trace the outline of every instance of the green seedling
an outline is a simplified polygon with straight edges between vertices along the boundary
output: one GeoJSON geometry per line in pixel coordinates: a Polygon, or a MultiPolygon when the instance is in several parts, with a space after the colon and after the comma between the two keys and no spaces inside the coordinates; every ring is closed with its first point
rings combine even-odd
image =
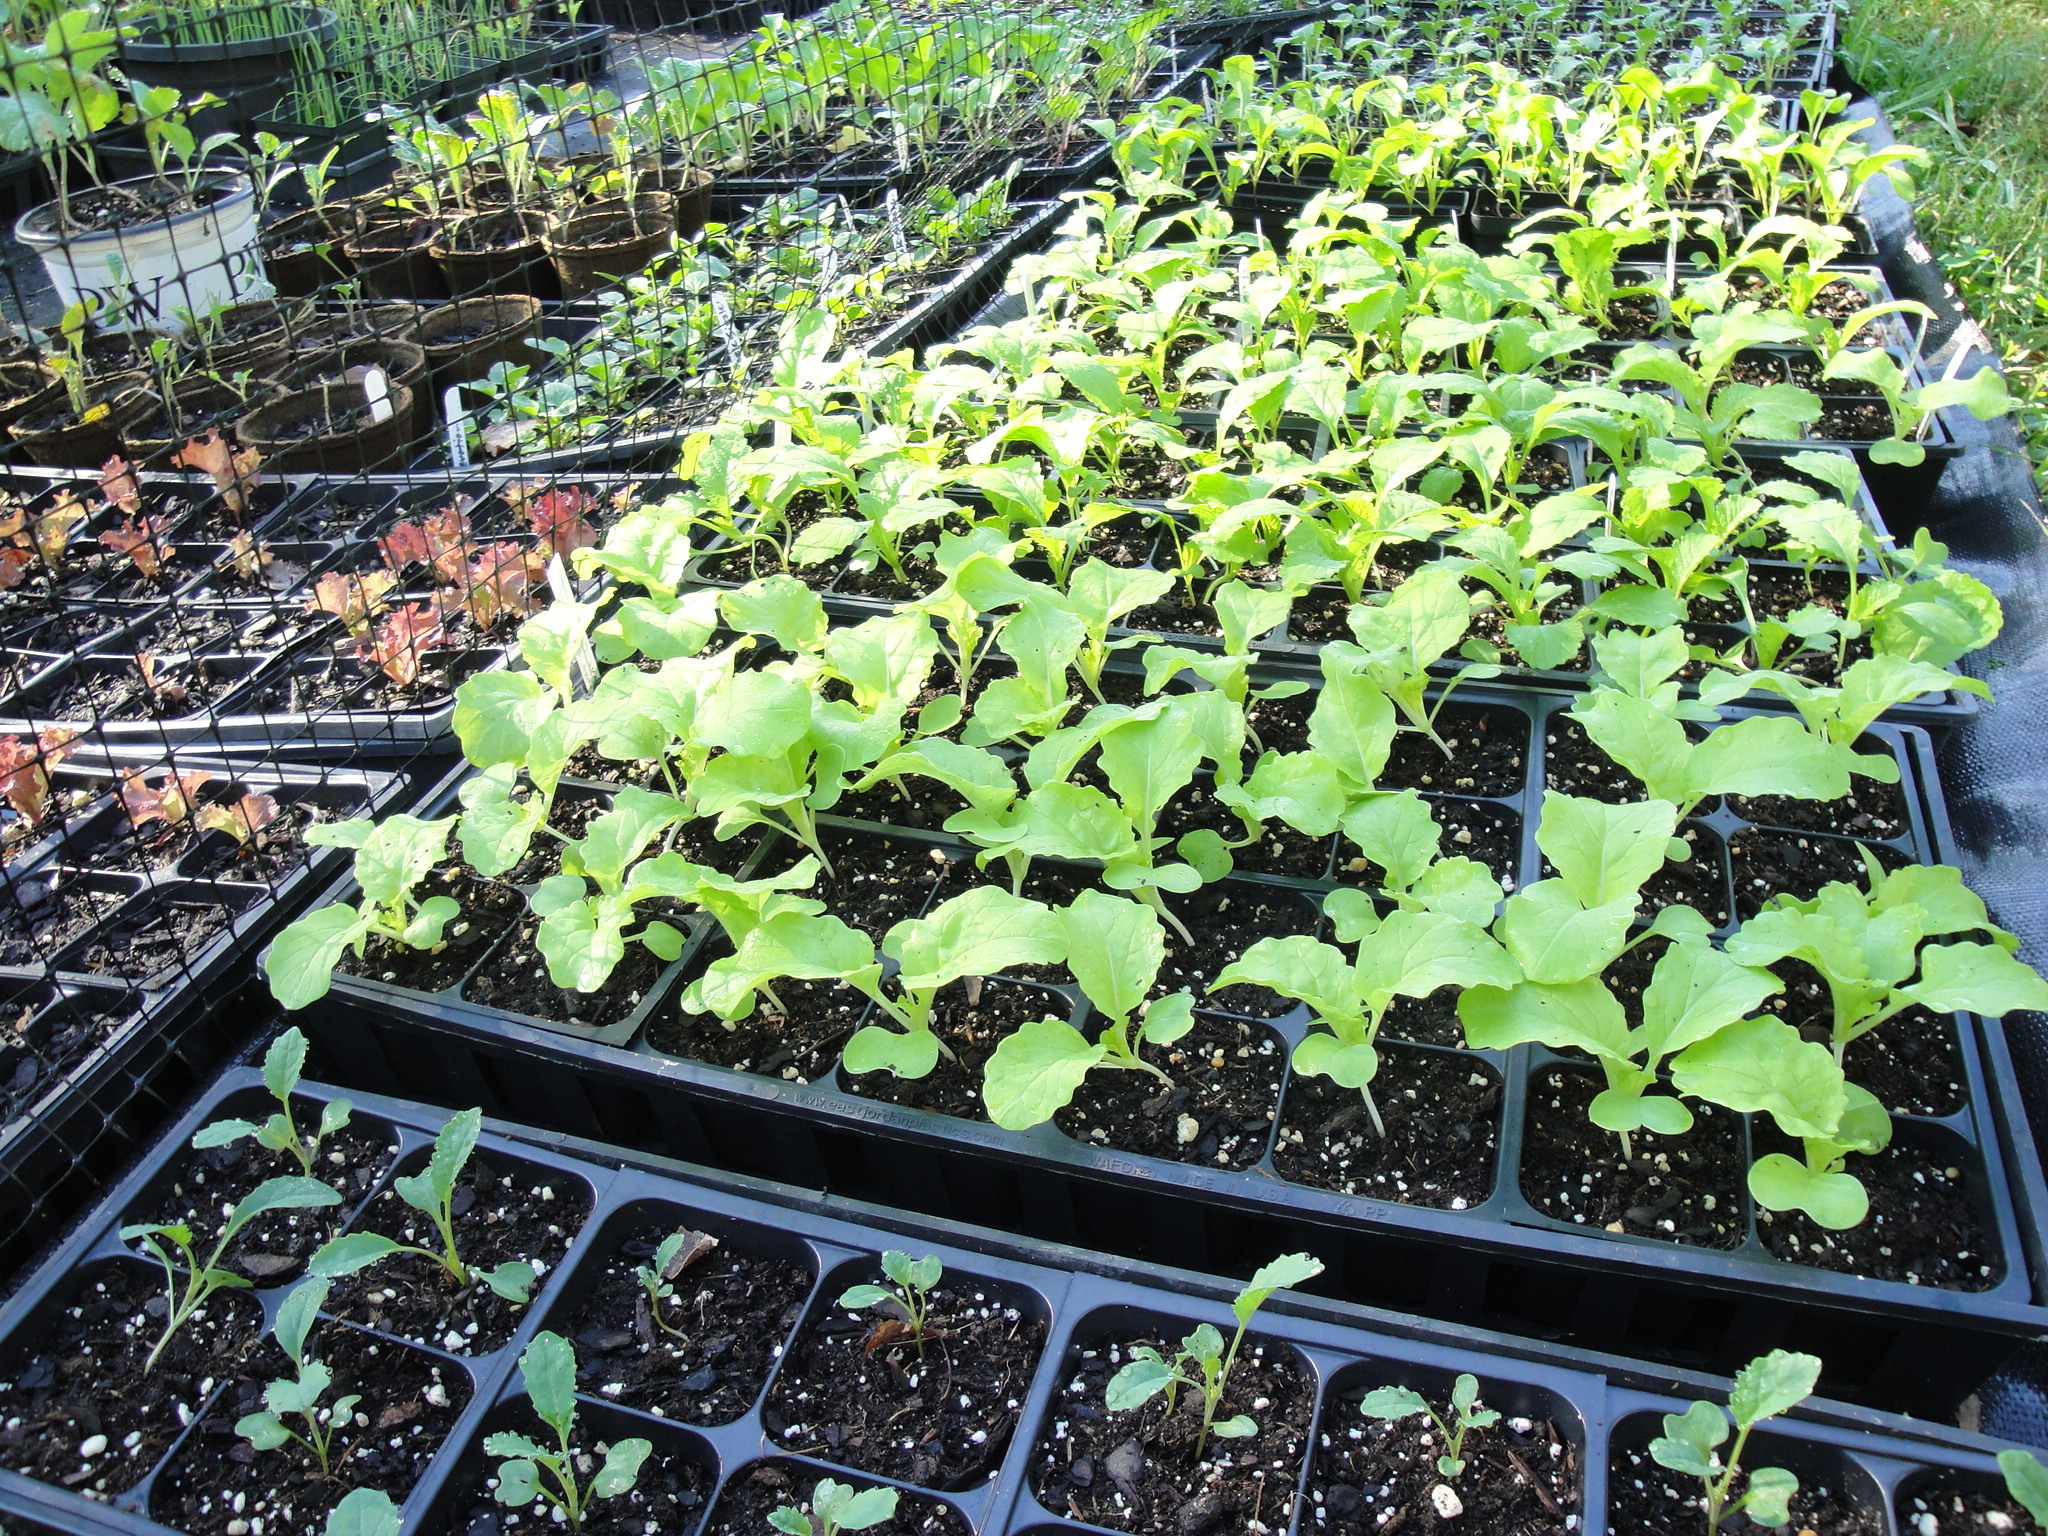
{"type": "Polygon", "coordinates": [[[504,1458],[497,1470],[496,1502],[518,1509],[539,1502],[545,1516],[580,1531],[595,1502],[629,1493],[653,1447],[649,1440],[636,1437],[613,1441],[587,1484],[579,1476],[579,1466],[587,1467],[591,1458],[571,1446],[575,1422],[575,1352],[568,1340],[552,1332],[540,1332],[528,1346],[519,1361],[524,1386],[535,1414],[555,1433],[556,1446],[549,1450],[522,1433],[500,1431],[485,1438],[485,1452],[504,1458]]]}
{"type": "Polygon", "coordinates": [[[1998,1452],[1997,1459],[2008,1492],[2038,1524],[2048,1529],[2048,1470],[2034,1453],[2022,1449],[2011,1448],[1998,1452]]]}
{"type": "Polygon", "coordinates": [[[122,1241],[136,1241],[163,1266],[168,1308],[164,1330],[145,1361],[145,1375],[152,1369],[174,1336],[219,1290],[250,1288],[251,1280],[219,1266],[231,1241],[251,1220],[270,1211],[327,1207],[339,1204],[342,1196],[323,1182],[296,1176],[271,1179],[257,1186],[230,1211],[205,1262],[198,1260],[192,1229],[184,1224],[135,1224],[121,1227],[122,1241]]]}
{"type": "Polygon", "coordinates": [[[814,1488],[807,1509],[782,1507],[769,1514],[769,1525],[788,1536],[837,1536],[841,1532],[867,1530],[894,1517],[898,1503],[897,1490],[880,1486],[861,1490],[824,1478],[814,1488]]]}
{"type": "Polygon", "coordinates": [[[414,889],[444,855],[448,833],[459,819],[453,816],[431,822],[396,814],[377,824],[364,819],[308,827],[304,840],[311,845],[353,848],[356,853],[354,873],[364,899],[358,907],[336,903],[317,909],[280,932],[264,961],[273,997],[286,1009],[299,1009],[327,995],[335,965],[349,948],[361,957],[369,937],[376,936],[413,950],[432,950],[440,944],[447,924],[461,914],[458,902],[445,895],[414,901],[414,889]]]}
{"type": "Polygon", "coordinates": [[[1694,1402],[1684,1413],[1663,1415],[1664,1435],[1650,1442],[1649,1454],[1659,1466],[1700,1480],[1707,1536],[1714,1536],[1731,1517],[1741,1512],[1756,1526],[1783,1526],[1789,1518],[1789,1502],[1799,1489],[1796,1475],[1784,1469],[1769,1467],[1750,1470],[1744,1494],[1731,1502],[1729,1495],[1750,1433],[1758,1423],[1789,1411],[1813,1393],[1822,1363],[1814,1356],[1777,1350],[1745,1366],[1735,1377],[1727,1410],[1705,1401],[1694,1402]],[[1737,1435],[1724,1463],[1718,1450],[1728,1439],[1731,1416],[1737,1435]]]}
{"type": "Polygon", "coordinates": [[[454,1114],[437,1137],[424,1171],[396,1178],[392,1185],[402,1199],[433,1222],[443,1245],[439,1251],[403,1243],[378,1233],[366,1231],[347,1233],[322,1247],[314,1256],[308,1273],[323,1279],[350,1274],[393,1254],[409,1254],[434,1261],[457,1286],[483,1285],[507,1301],[524,1305],[538,1274],[533,1265],[523,1261],[508,1261],[488,1270],[474,1268],[460,1257],[454,1226],[453,1202],[460,1174],[474,1152],[481,1130],[481,1109],[471,1109],[454,1114]]]}
{"type": "Polygon", "coordinates": [[[1258,1426],[1248,1415],[1238,1414],[1218,1424],[1216,1420],[1244,1335],[1255,1312],[1276,1291],[1301,1284],[1323,1272],[1323,1263],[1305,1254],[1283,1255],[1263,1266],[1231,1304],[1237,1327],[1226,1349],[1220,1330],[1205,1322],[1182,1340],[1180,1353],[1170,1360],[1151,1344],[1134,1347],[1131,1360],[1108,1383],[1104,1405],[1113,1413],[1135,1410],[1163,1391],[1169,1417],[1176,1409],[1179,1390],[1184,1387],[1200,1394],[1203,1408],[1202,1423],[1194,1454],[1199,1461],[1211,1434],[1228,1440],[1257,1434],[1258,1426]]]}
{"type": "Polygon", "coordinates": [[[663,1304],[677,1301],[672,1283],[681,1273],[718,1246],[718,1240],[706,1233],[683,1228],[665,1238],[657,1248],[650,1263],[636,1268],[635,1275],[647,1296],[650,1316],[655,1325],[673,1336],[684,1337],[683,1331],[669,1324],[663,1316],[663,1304]]]}
{"type": "Polygon", "coordinates": [[[296,1379],[276,1379],[264,1386],[264,1410],[243,1416],[236,1424],[234,1432],[246,1438],[257,1451],[278,1450],[294,1440],[317,1460],[321,1477],[331,1476],[335,1466],[333,1441],[338,1430],[348,1424],[361,1395],[346,1395],[323,1407],[321,1401],[333,1383],[332,1370],[320,1360],[305,1358],[306,1339],[329,1292],[329,1281],[313,1278],[295,1288],[280,1307],[272,1332],[296,1369],[296,1379]],[[304,1428],[295,1430],[287,1420],[297,1420],[304,1428]]]}
{"type": "Polygon", "coordinates": [[[279,1036],[266,1051],[263,1069],[265,1087],[282,1107],[260,1125],[240,1118],[212,1122],[196,1132],[191,1145],[200,1150],[216,1148],[248,1138],[271,1150],[291,1153],[307,1176],[312,1177],[322,1142],[349,1124],[352,1107],[350,1100],[338,1097],[325,1102],[317,1127],[309,1138],[299,1133],[290,1102],[299,1082],[307,1055],[308,1041],[296,1025],[279,1036]]]}
{"type": "Polygon", "coordinates": [[[397,1508],[386,1493],[376,1489],[358,1488],[348,1493],[330,1513],[323,1528],[324,1536],[398,1536],[400,1524],[397,1508]]]}
{"type": "Polygon", "coordinates": [[[1464,1471],[1463,1444],[1471,1430],[1489,1428],[1501,1418],[1499,1411],[1478,1406],[1479,1383],[1476,1377],[1465,1372],[1456,1378],[1450,1398],[1452,1417],[1449,1421],[1438,1414],[1423,1395],[1407,1387],[1387,1386],[1368,1393],[1360,1403],[1360,1411],[1366,1418],[1393,1421],[1420,1414],[1429,1418],[1443,1438],[1445,1450],[1435,1461],[1437,1471],[1446,1481],[1454,1480],[1464,1471]]]}
{"type": "Polygon", "coordinates": [[[860,1284],[849,1288],[837,1299],[840,1306],[856,1311],[881,1305],[901,1314],[896,1321],[902,1332],[908,1333],[922,1350],[930,1319],[931,1293],[943,1276],[943,1261],[935,1254],[914,1260],[902,1250],[885,1250],[880,1260],[888,1285],[860,1284]]]}

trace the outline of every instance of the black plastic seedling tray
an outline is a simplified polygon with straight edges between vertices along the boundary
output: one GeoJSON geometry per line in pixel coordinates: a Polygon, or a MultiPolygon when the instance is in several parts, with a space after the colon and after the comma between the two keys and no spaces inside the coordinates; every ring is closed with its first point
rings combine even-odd
{"type": "MultiPolygon", "coordinates": [[[[662,1519],[663,1536],[688,1536],[767,1459],[780,1463],[800,1489],[826,1475],[938,1503],[974,1534],[1097,1529],[1057,1509],[1062,1474],[1041,1472],[1041,1437],[1064,1415],[1074,1367],[1112,1335],[1146,1328],[1173,1338],[1198,1321],[1229,1329],[1231,1285],[1210,1277],[1124,1263],[651,1160],[632,1159],[491,1124],[476,1155],[511,1187],[539,1188],[562,1214],[559,1257],[507,1329],[474,1346],[459,1334],[430,1345],[324,1317],[314,1338],[330,1348],[358,1341],[436,1375],[449,1410],[445,1435],[401,1506],[406,1531],[461,1529],[491,1470],[480,1439],[523,1415],[517,1357],[544,1328],[596,1345],[576,1310],[627,1242],[687,1225],[719,1238],[721,1256],[752,1256],[793,1265],[804,1303],[781,1314],[784,1331],[766,1363],[734,1384],[722,1424],[688,1423],[688,1410],[655,1414],[599,1394],[578,1395],[579,1443],[638,1435],[702,1472],[697,1503],[662,1519]],[[942,1258],[947,1273],[1043,1336],[1029,1384],[989,1441],[988,1470],[944,1486],[890,1480],[846,1465],[824,1441],[795,1448],[771,1404],[795,1350],[844,1285],[870,1276],[883,1247],[942,1258]]],[[[1606,1530],[1610,1453],[1639,1444],[1647,1415],[1681,1406],[1669,1393],[1721,1396],[1726,1384],[1666,1375],[1559,1348],[1380,1314],[1299,1291],[1269,1302],[1254,1328],[1267,1350],[1294,1363],[1314,1390],[1297,1463],[1276,1468],[1267,1531],[1316,1530],[1326,1473],[1317,1452],[1345,1434],[1363,1389],[1399,1382],[1440,1397],[1459,1371],[1479,1376],[1484,1400],[1509,1415],[1550,1421],[1560,1461],[1580,1469],[1572,1529],[1606,1530]]],[[[224,1363],[192,1387],[179,1423],[126,1440],[132,1410],[104,1402],[103,1435],[70,1487],[0,1469],[0,1511],[80,1533],[154,1534],[181,1463],[229,1449],[238,1379],[257,1372],[224,1363]]],[[[87,1289],[127,1271],[153,1286],[156,1272],[117,1236],[120,1225],[156,1209],[194,1131],[216,1118],[266,1110],[258,1073],[230,1071],[0,1309],[0,1381],[32,1381],[40,1348],[87,1289]]],[[[1992,1487],[1992,1445],[1973,1436],[1818,1401],[1775,1426],[1767,1447],[1813,1482],[1837,1486],[1887,1534],[1911,1531],[1891,1514],[1925,1486],[1992,1487]]],[[[443,1116],[399,1100],[357,1099],[353,1125],[396,1153],[373,1183],[334,1211],[337,1226],[358,1220],[393,1174],[419,1162],[443,1116]]],[[[266,1326],[290,1285],[281,1280],[254,1291],[266,1326]]],[[[245,1485],[253,1498],[268,1491],[270,1466],[259,1452],[245,1485]]],[[[311,1115],[332,1091],[304,1084],[299,1113],[311,1115]]],[[[61,1405],[44,1420],[67,1437],[76,1431],[61,1405]]]]}
{"type": "MultiPolygon", "coordinates": [[[[1830,1390],[1849,1400],[1931,1413],[1951,1409],[2023,1339],[2048,1329],[2037,1226],[2048,1202],[1998,1026],[1958,1015],[1950,1042],[1961,1099],[1932,1114],[1898,1116],[1899,1140],[1956,1169],[1989,1246],[1979,1291],[1847,1276],[1770,1257],[1748,1209],[1739,1244],[1729,1252],[1555,1220],[1522,1192],[1518,1161],[1535,1079],[1565,1062],[1532,1049],[1451,1056],[1500,1088],[1496,1155],[1487,1194],[1450,1210],[1293,1183],[1277,1172],[1275,1140],[1242,1172],[1109,1150],[1044,1126],[1024,1133],[866,1098],[829,1071],[808,1082],[711,1067],[658,1048],[681,1017],[673,990],[712,957],[715,935],[696,928],[687,951],[628,1018],[601,1032],[478,1006],[458,984],[433,996],[344,975],[303,1017],[344,1084],[455,1105],[479,1101],[492,1113],[704,1163],[1124,1254],[1229,1271],[1255,1235],[1319,1253],[1346,1296],[1725,1372],[1773,1343],[1807,1340],[1831,1362],[1830,1390]]],[[[1420,786],[1443,813],[1512,826],[1516,888],[1541,876],[1534,836],[1545,783],[1545,754],[1573,697],[1460,689],[1455,704],[1528,736],[1522,775],[1505,796],[1455,784],[1420,786]]],[[[1899,862],[1939,863],[1947,838],[1928,737],[1916,728],[1877,726],[1866,740],[1886,748],[1902,772],[1890,841],[1864,844],[1899,862]]],[[[1720,874],[1722,931],[1744,914],[1739,858],[1752,824],[1724,804],[1692,824],[1697,859],[1720,874]]],[[[1314,932],[1318,897],[1344,879],[1337,850],[1304,877],[1248,873],[1223,889],[1232,898],[1301,905],[1300,928],[1314,932]]],[[[1796,827],[1762,831],[1813,859],[1813,885],[1861,871],[1856,841],[1796,827]]],[[[945,834],[836,822],[838,830],[902,838],[965,877],[972,851],[945,834]]],[[[1309,1026],[1306,1010],[1235,1021],[1282,1058],[1309,1026]]]]}

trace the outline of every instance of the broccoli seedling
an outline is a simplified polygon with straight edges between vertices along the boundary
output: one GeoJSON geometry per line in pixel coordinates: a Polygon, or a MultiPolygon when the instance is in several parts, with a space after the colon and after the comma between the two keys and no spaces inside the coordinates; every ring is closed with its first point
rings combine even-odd
{"type": "Polygon", "coordinates": [[[348,1125],[353,1107],[347,1098],[334,1098],[324,1105],[318,1125],[309,1139],[299,1132],[290,1101],[299,1083],[307,1056],[308,1040],[296,1026],[281,1034],[266,1051],[263,1068],[264,1086],[282,1107],[261,1125],[242,1119],[228,1119],[207,1124],[194,1135],[192,1146],[203,1151],[250,1138],[269,1150],[292,1153],[307,1177],[312,1177],[322,1141],[348,1125]]]}
{"type": "Polygon", "coordinates": [[[890,1285],[862,1284],[849,1288],[839,1297],[839,1305],[855,1311],[879,1305],[893,1305],[903,1313],[896,1330],[889,1330],[887,1320],[870,1335],[869,1349],[887,1341],[899,1330],[912,1336],[921,1354],[930,1316],[931,1292],[943,1275],[943,1261],[934,1254],[915,1260],[901,1250],[885,1250],[880,1261],[890,1285]]]}
{"type": "Polygon", "coordinates": [[[551,1451],[524,1434],[498,1431],[485,1439],[486,1453],[507,1458],[498,1465],[496,1501],[515,1508],[542,1501],[549,1519],[558,1519],[579,1532],[594,1501],[621,1496],[633,1487],[642,1464],[653,1449],[650,1440],[634,1437],[613,1442],[587,1485],[578,1478],[579,1455],[571,1448],[575,1421],[575,1359],[572,1345],[558,1333],[542,1332],[529,1343],[518,1364],[533,1412],[556,1433],[557,1447],[551,1451]]]}
{"type": "Polygon", "coordinates": [[[1278,1257],[1260,1269],[1231,1304],[1238,1325],[1226,1351],[1220,1330],[1205,1322],[1182,1340],[1181,1351],[1171,1362],[1153,1345],[1136,1346],[1132,1359],[1109,1381],[1104,1402],[1111,1413],[1136,1409],[1164,1390],[1168,1415],[1175,1411],[1179,1390],[1184,1386],[1202,1395],[1203,1419],[1194,1454],[1199,1461],[1211,1433],[1220,1438],[1241,1438],[1257,1433],[1258,1425],[1243,1413],[1221,1423],[1215,1422],[1244,1334],[1256,1310],[1277,1290],[1297,1285],[1323,1272],[1324,1264],[1303,1253],[1278,1257]]]}
{"type": "Polygon", "coordinates": [[[1438,1473],[1448,1481],[1456,1479],[1464,1469],[1463,1446],[1466,1436],[1474,1429],[1489,1428],[1500,1420],[1500,1412],[1478,1406],[1479,1382],[1471,1373],[1461,1373],[1455,1380],[1451,1396],[1452,1419],[1441,1417],[1421,1394],[1407,1387],[1387,1386],[1368,1393],[1360,1403],[1360,1411],[1366,1418],[1396,1421],[1419,1414],[1427,1416],[1443,1437],[1446,1451],[1435,1460],[1438,1473]]]}
{"type": "Polygon", "coordinates": [[[718,1240],[709,1234],[684,1228],[666,1237],[657,1248],[650,1263],[636,1268],[635,1275],[646,1293],[651,1321],[663,1331],[677,1337],[683,1337],[683,1331],[668,1324],[662,1316],[663,1303],[676,1300],[676,1295],[671,1282],[686,1269],[718,1246],[718,1240]]]}
{"type": "Polygon", "coordinates": [[[296,1287],[281,1305],[272,1332],[296,1368],[296,1379],[278,1378],[264,1386],[264,1410],[245,1415],[235,1423],[235,1433],[246,1438],[257,1451],[276,1450],[295,1440],[316,1458],[323,1478],[333,1472],[333,1441],[337,1430],[349,1423],[360,1394],[344,1395],[323,1410],[321,1400],[333,1383],[332,1370],[322,1362],[305,1358],[306,1338],[329,1292],[329,1281],[314,1278],[296,1287]],[[291,1428],[287,1417],[303,1422],[304,1432],[291,1428]]]}
{"type": "Polygon", "coordinates": [[[439,1133],[424,1172],[395,1178],[392,1185],[401,1198],[432,1221],[442,1242],[440,1251],[403,1243],[379,1233],[362,1231],[345,1234],[324,1245],[313,1257],[308,1272],[317,1278],[333,1278],[354,1273],[372,1263],[395,1254],[409,1254],[433,1260],[459,1286],[481,1284],[509,1302],[524,1304],[538,1275],[533,1265],[523,1261],[509,1261],[486,1271],[472,1267],[460,1255],[454,1228],[453,1201],[459,1176],[476,1147],[481,1127],[481,1110],[475,1108],[454,1114],[439,1133]]]}
{"type": "Polygon", "coordinates": [[[861,1490],[824,1478],[814,1487],[808,1509],[783,1506],[770,1513],[769,1525],[788,1536],[837,1536],[840,1532],[866,1530],[895,1516],[899,1497],[897,1490],[880,1486],[861,1490]]]}
{"type": "Polygon", "coordinates": [[[249,1279],[220,1267],[222,1257],[235,1236],[254,1218],[271,1210],[317,1208],[340,1204],[341,1196],[322,1181],[294,1176],[271,1179],[257,1186],[231,1209],[205,1262],[198,1261],[192,1229],[184,1224],[131,1224],[119,1229],[123,1241],[137,1241],[164,1268],[167,1308],[164,1330],[145,1361],[144,1375],[150,1372],[174,1336],[219,1290],[251,1288],[249,1279]]]}
{"type": "Polygon", "coordinates": [[[1749,1434],[1758,1423],[1790,1410],[1814,1392],[1822,1362],[1814,1356],[1777,1350],[1746,1365],[1735,1377],[1726,1412],[1708,1401],[1693,1402],[1684,1413],[1663,1415],[1664,1435],[1650,1442],[1649,1456],[1661,1467],[1700,1479],[1708,1536],[1715,1536],[1725,1521],[1740,1511],[1759,1526],[1781,1526],[1789,1519],[1789,1500],[1799,1491],[1796,1475],[1782,1468],[1764,1467],[1750,1472],[1744,1494],[1731,1502],[1729,1496],[1749,1434]],[[1730,1417],[1734,1421],[1736,1440],[1724,1464],[1717,1451],[1728,1438],[1730,1417]]]}

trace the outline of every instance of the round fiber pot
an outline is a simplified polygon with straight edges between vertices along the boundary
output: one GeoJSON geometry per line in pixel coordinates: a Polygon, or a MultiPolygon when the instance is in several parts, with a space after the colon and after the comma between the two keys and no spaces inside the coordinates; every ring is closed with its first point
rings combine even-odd
{"type": "Polygon", "coordinates": [[[449,296],[448,284],[431,253],[435,227],[426,219],[400,218],[367,218],[355,234],[344,241],[344,251],[361,280],[363,291],[375,298],[410,301],[443,299],[449,296]]]}
{"type": "Polygon", "coordinates": [[[537,216],[510,210],[469,216],[452,222],[430,249],[450,292],[457,297],[504,293],[535,293],[535,269],[545,267],[546,255],[541,242],[542,223],[537,216]]]}
{"type": "Polygon", "coordinates": [[[60,228],[55,202],[29,209],[15,224],[16,239],[37,252],[63,308],[90,299],[98,303],[97,320],[171,332],[181,327],[179,312],[204,313],[268,294],[260,252],[254,190],[245,173],[212,169],[199,175],[200,205],[151,217],[149,209],[175,206],[183,192],[146,176],[74,194],[69,203],[75,219],[83,207],[104,209],[111,226],[97,229],[60,228]]]}
{"type": "Polygon", "coordinates": [[[357,304],[343,312],[316,316],[300,334],[302,346],[333,345],[360,339],[375,340],[413,341],[422,315],[428,311],[410,303],[357,304]]]}
{"type": "Polygon", "coordinates": [[[415,338],[424,350],[436,389],[481,378],[498,362],[532,362],[537,354],[525,342],[540,335],[542,309],[539,301],[529,296],[505,296],[462,300],[429,311],[421,318],[415,338]]]}
{"type": "Polygon", "coordinates": [[[169,454],[214,426],[226,427],[250,408],[250,398],[219,380],[201,379],[176,387],[172,402],[166,402],[151,393],[142,411],[121,429],[124,456],[149,468],[167,468],[169,454]]]}
{"type": "Polygon", "coordinates": [[[0,364],[0,425],[8,425],[32,413],[45,410],[65,394],[61,375],[41,362],[25,361],[0,364]]]}
{"type": "Polygon", "coordinates": [[[550,229],[543,241],[566,298],[580,298],[641,270],[671,247],[676,231],[674,201],[667,192],[642,193],[629,211],[622,201],[609,207],[599,205],[567,219],[550,229]]]}
{"type": "Polygon", "coordinates": [[[711,171],[697,167],[683,166],[663,177],[674,204],[678,240],[688,240],[696,234],[709,219],[715,176],[711,171]]]}
{"type": "Polygon", "coordinates": [[[279,5],[268,9],[271,36],[217,42],[176,40],[157,22],[143,21],[135,36],[121,43],[122,70],[130,78],[147,85],[175,87],[189,101],[208,91],[223,100],[221,106],[202,108],[190,124],[199,134],[246,129],[250,118],[276,110],[294,81],[294,57],[302,55],[310,62],[324,62],[324,49],[335,41],[339,25],[333,11],[310,5],[279,5]]]}
{"type": "Polygon", "coordinates": [[[226,375],[244,373],[260,377],[272,377],[288,360],[294,346],[312,320],[312,302],[307,298],[267,300],[220,311],[204,329],[187,338],[183,350],[205,372],[226,375]]]}
{"type": "Polygon", "coordinates": [[[302,350],[285,380],[289,390],[303,390],[326,384],[359,384],[364,371],[372,365],[382,368],[393,386],[401,386],[412,398],[410,441],[416,441],[431,425],[431,403],[426,354],[420,346],[410,342],[378,338],[357,338],[322,348],[302,350]]]}
{"type": "Polygon", "coordinates": [[[380,423],[372,421],[359,383],[332,383],[289,392],[254,409],[235,423],[234,434],[243,445],[262,452],[266,471],[324,471],[334,473],[358,473],[395,467],[413,425],[411,392],[399,386],[391,390],[392,415],[380,423]]]}
{"type": "Polygon", "coordinates": [[[96,472],[104,463],[122,452],[125,429],[155,404],[139,375],[119,375],[93,383],[88,390],[89,407],[83,418],[73,414],[67,394],[63,393],[53,402],[8,424],[7,432],[27,461],[48,467],[79,468],[96,472]]]}
{"type": "Polygon", "coordinates": [[[286,216],[264,232],[265,268],[274,289],[283,296],[309,296],[355,272],[344,247],[352,224],[329,211],[307,209],[286,216]]]}

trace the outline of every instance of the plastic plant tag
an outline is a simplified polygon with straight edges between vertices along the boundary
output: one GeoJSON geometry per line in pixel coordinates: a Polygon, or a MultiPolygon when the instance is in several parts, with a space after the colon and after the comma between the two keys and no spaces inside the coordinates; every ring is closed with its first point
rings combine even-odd
{"type": "Polygon", "coordinates": [[[366,371],[361,384],[373,423],[384,423],[394,416],[394,407],[390,396],[388,376],[380,365],[371,365],[366,371]]]}
{"type": "Polygon", "coordinates": [[[890,187],[885,194],[884,206],[891,238],[897,254],[901,257],[908,258],[910,251],[899,197],[895,187],[890,187]]]}

